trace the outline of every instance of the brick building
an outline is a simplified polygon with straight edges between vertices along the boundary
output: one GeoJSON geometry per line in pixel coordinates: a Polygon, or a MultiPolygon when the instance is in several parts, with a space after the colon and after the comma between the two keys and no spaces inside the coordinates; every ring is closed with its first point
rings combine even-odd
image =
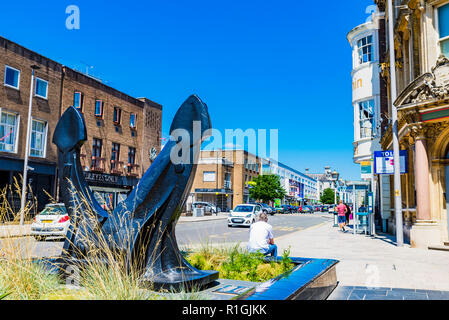
{"type": "MultiPolygon", "coordinates": [[[[111,201],[113,207],[120,199],[120,195],[128,193],[152,162],[151,157],[160,151],[162,106],[146,98],[134,98],[104,84],[99,80],[69,68],[4,38],[0,37],[0,76],[4,84],[0,88],[0,189],[13,183],[15,176],[21,186],[20,176],[23,172],[31,79],[32,65],[39,66],[33,86],[32,122],[30,144],[28,182],[38,202],[39,210],[49,201],[46,192],[57,198],[57,148],[52,142],[53,132],[59,118],[66,108],[73,105],[79,108],[84,116],[87,124],[88,140],[82,148],[82,163],[85,169],[86,179],[99,196],[111,201]]],[[[20,199],[12,193],[10,199],[17,209],[20,208],[20,199]]]]}
{"type": "Polygon", "coordinates": [[[229,211],[237,205],[242,203],[246,203],[250,200],[249,195],[249,187],[247,183],[260,175],[262,170],[261,163],[261,158],[244,150],[222,150],[208,151],[202,150],[201,154],[191,191],[190,196],[187,202],[186,210],[190,212],[190,206],[192,202],[199,201],[209,202],[217,206],[223,211],[229,211]]]}
{"type": "Polygon", "coordinates": [[[151,164],[150,154],[153,147],[155,153],[159,153],[161,132],[162,106],[146,98],[137,99],[108,86],[93,78],[64,66],[62,102],[63,110],[71,106],[75,106],[83,113],[88,130],[88,140],[83,146],[81,152],[81,163],[85,169],[85,176],[91,187],[97,194],[106,201],[110,201],[113,208],[136,185],[138,180],[151,164]]]}

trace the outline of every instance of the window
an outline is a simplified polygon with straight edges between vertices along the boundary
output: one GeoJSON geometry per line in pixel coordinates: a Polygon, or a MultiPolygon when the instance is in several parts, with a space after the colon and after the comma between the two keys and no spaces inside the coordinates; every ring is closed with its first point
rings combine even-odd
{"type": "Polygon", "coordinates": [[[114,123],[116,124],[120,124],[121,118],[121,109],[118,107],[114,107],[113,120],[114,123]]]}
{"type": "Polygon", "coordinates": [[[372,35],[361,39],[358,42],[358,46],[359,64],[361,64],[373,61],[372,48],[372,35]]]}
{"type": "Polygon", "coordinates": [[[36,78],[35,87],[35,95],[42,98],[47,99],[48,89],[48,82],[39,78],[36,78]]]}
{"type": "Polygon", "coordinates": [[[20,73],[20,71],[14,68],[7,66],[5,66],[5,75],[4,84],[6,85],[14,88],[19,89],[20,73]]]}
{"type": "Polygon", "coordinates": [[[74,99],[73,106],[81,111],[82,111],[83,105],[84,96],[83,95],[81,92],[75,92],[74,95],[74,99]]]}
{"type": "Polygon", "coordinates": [[[131,113],[130,116],[130,128],[135,129],[136,127],[136,115],[135,113],[131,113]]]}
{"type": "Polygon", "coordinates": [[[95,116],[100,117],[102,117],[103,113],[103,101],[101,100],[96,100],[95,105],[95,116]]]}
{"type": "Polygon", "coordinates": [[[366,101],[359,103],[359,111],[360,131],[360,138],[370,138],[373,136],[374,120],[374,100],[368,100],[370,101],[366,101]]]}
{"type": "Polygon", "coordinates": [[[203,182],[215,182],[216,180],[216,175],[215,171],[206,171],[204,172],[203,173],[203,182]]]}
{"type": "Polygon", "coordinates": [[[16,139],[17,135],[18,121],[18,116],[17,114],[2,112],[0,119],[0,151],[9,152],[15,152],[16,139]]]}
{"type": "Polygon", "coordinates": [[[439,42],[441,50],[441,53],[445,55],[447,57],[449,57],[449,3],[438,8],[438,20],[439,38],[439,42]]]}
{"type": "Polygon", "coordinates": [[[128,156],[128,167],[127,169],[130,174],[135,164],[135,160],[136,148],[133,147],[129,147],[128,156]]]}
{"type": "Polygon", "coordinates": [[[116,143],[112,143],[111,160],[111,169],[118,169],[118,165],[120,154],[120,144],[116,143]]]}
{"type": "Polygon", "coordinates": [[[101,167],[100,166],[100,161],[102,150],[102,141],[101,139],[93,138],[92,155],[92,167],[97,168],[101,167]]]}
{"type": "Polygon", "coordinates": [[[38,157],[42,157],[42,159],[45,155],[46,136],[47,126],[46,122],[36,120],[32,120],[31,142],[30,151],[30,156],[38,157]]]}

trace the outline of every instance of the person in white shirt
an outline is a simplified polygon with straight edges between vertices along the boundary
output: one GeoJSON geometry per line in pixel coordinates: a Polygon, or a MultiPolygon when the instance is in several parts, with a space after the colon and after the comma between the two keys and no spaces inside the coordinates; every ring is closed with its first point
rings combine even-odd
{"type": "Polygon", "coordinates": [[[277,246],[274,242],[274,237],[272,231],[272,226],[266,222],[268,222],[268,216],[264,213],[259,213],[258,221],[251,226],[250,231],[249,241],[247,245],[247,249],[249,253],[260,252],[266,255],[271,255],[277,258],[277,246]]]}

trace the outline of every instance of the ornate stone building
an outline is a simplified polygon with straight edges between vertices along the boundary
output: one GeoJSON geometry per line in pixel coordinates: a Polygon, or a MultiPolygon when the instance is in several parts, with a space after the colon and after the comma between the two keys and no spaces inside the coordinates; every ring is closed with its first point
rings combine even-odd
{"type": "MultiPolygon", "coordinates": [[[[395,0],[394,18],[386,15],[386,19],[394,19],[394,32],[398,96],[394,103],[398,111],[398,126],[400,149],[408,152],[408,174],[402,175],[401,181],[405,239],[409,239],[412,246],[426,248],[438,246],[448,242],[449,236],[447,193],[449,186],[449,58],[449,52],[446,41],[449,37],[449,1],[413,0],[401,1],[395,0]]],[[[389,220],[389,230],[395,230],[395,224],[392,206],[393,202],[393,176],[383,178],[382,187],[382,218],[389,220]]],[[[389,109],[386,115],[386,128],[382,133],[381,145],[383,150],[392,150],[392,127],[390,117],[392,104],[390,90],[388,49],[385,53],[386,63],[382,65],[382,76],[388,84],[389,109]]],[[[385,0],[375,0],[380,10],[388,13],[385,0]]]]}

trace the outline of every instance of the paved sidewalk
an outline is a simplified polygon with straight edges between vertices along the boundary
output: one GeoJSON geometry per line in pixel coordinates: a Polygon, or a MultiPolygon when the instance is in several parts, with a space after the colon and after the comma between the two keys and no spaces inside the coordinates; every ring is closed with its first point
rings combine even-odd
{"type": "Polygon", "coordinates": [[[28,236],[31,234],[31,224],[24,224],[23,226],[17,225],[8,225],[0,224],[0,238],[28,236]]]}
{"type": "MultiPolygon", "coordinates": [[[[338,289],[328,298],[333,299],[347,299],[356,290],[369,290],[369,288],[377,288],[377,292],[373,291],[355,292],[362,299],[366,299],[374,295],[387,296],[387,290],[396,289],[394,294],[397,299],[400,295],[398,289],[412,289],[403,291],[405,297],[427,298],[444,297],[449,300],[449,293],[443,293],[439,291],[449,291],[449,252],[410,248],[408,244],[400,248],[395,246],[393,237],[389,235],[380,235],[373,237],[362,234],[353,235],[350,231],[343,233],[333,226],[333,220],[317,226],[275,239],[279,249],[280,254],[291,245],[291,256],[313,258],[328,258],[340,260],[337,266],[337,278],[339,282],[338,289]],[[426,292],[430,289],[434,292],[426,292]],[[422,290],[427,290],[423,294],[422,290]]],[[[390,292],[390,296],[394,293],[390,292]]]]}

